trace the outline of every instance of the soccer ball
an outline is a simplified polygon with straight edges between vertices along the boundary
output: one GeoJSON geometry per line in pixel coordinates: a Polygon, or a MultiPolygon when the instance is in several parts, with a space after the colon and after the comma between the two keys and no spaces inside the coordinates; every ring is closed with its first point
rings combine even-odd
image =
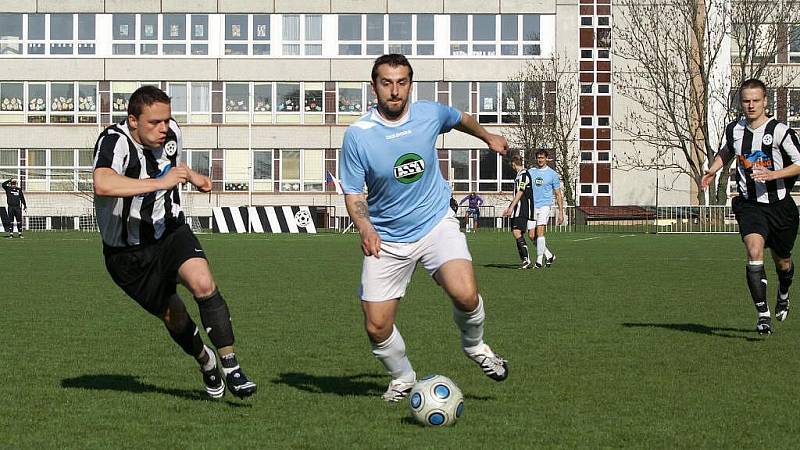
{"type": "Polygon", "coordinates": [[[462,392],[452,380],[442,375],[428,375],[415,384],[411,390],[409,404],[412,415],[418,422],[426,426],[442,427],[452,425],[463,413],[464,404],[462,392]]]}

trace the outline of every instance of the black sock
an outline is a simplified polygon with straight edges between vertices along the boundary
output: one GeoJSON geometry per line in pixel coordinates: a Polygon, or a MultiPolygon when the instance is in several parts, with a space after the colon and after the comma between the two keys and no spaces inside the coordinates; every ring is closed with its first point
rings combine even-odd
{"type": "Polygon", "coordinates": [[[779,293],[784,296],[786,296],[793,281],[794,267],[793,262],[791,266],[787,271],[783,271],[776,267],[776,270],[779,282],[779,293]]]}
{"type": "Polygon", "coordinates": [[[205,355],[203,351],[204,347],[202,340],[195,324],[188,316],[184,326],[179,332],[174,332],[168,328],[169,333],[172,338],[184,351],[186,353],[196,359],[200,356],[205,355]]]}
{"type": "Polygon", "coordinates": [[[768,313],[769,309],[766,299],[767,287],[767,283],[766,274],[763,263],[758,265],[752,264],[748,264],[746,268],[746,273],[747,281],[751,296],[757,310],[761,314],[768,313]]]}
{"type": "Polygon", "coordinates": [[[203,298],[194,298],[198,303],[202,323],[212,343],[217,349],[234,345],[234,335],[229,310],[225,301],[217,288],[210,296],[203,298]]]}
{"type": "Polygon", "coordinates": [[[523,236],[518,237],[520,238],[516,238],[516,243],[521,260],[525,261],[523,260],[529,259],[529,254],[525,239],[523,236]]]}

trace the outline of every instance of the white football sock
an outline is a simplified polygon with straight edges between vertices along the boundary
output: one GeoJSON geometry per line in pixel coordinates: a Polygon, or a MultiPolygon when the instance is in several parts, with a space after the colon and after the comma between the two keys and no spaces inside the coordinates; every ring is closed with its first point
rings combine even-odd
{"type": "Polygon", "coordinates": [[[406,347],[403,339],[396,326],[393,326],[392,334],[385,341],[378,343],[371,342],[372,352],[377,359],[382,362],[386,369],[393,379],[399,379],[409,382],[414,382],[416,379],[416,375],[406,354],[406,347]]]}
{"type": "Polygon", "coordinates": [[[541,237],[537,237],[536,241],[537,249],[537,258],[541,258],[547,251],[545,237],[543,236],[539,236],[541,237]]]}
{"type": "Polygon", "coordinates": [[[478,305],[475,310],[468,312],[462,311],[454,306],[453,309],[453,319],[460,332],[462,346],[469,354],[469,350],[483,345],[483,340],[485,313],[482,298],[479,293],[478,298],[478,305]]]}
{"type": "Polygon", "coordinates": [[[216,366],[216,359],[215,352],[210,349],[209,347],[204,345],[204,350],[209,357],[206,363],[201,365],[201,369],[205,372],[211,370],[216,366]]]}

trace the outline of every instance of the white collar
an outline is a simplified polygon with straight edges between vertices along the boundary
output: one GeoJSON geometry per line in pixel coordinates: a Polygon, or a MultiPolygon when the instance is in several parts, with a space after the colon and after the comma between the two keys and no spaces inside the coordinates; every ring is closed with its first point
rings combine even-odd
{"type": "Polygon", "coordinates": [[[408,108],[405,114],[395,121],[389,121],[379,114],[377,107],[373,108],[371,112],[371,120],[375,121],[387,127],[393,128],[401,126],[408,122],[410,115],[411,105],[409,102],[408,108]]]}

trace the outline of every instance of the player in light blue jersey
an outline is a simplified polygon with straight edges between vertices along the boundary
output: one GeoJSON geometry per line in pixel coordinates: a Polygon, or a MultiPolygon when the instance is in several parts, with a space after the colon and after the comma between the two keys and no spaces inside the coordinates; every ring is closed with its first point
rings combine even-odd
{"type": "Polygon", "coordinates": [[[378,101],[377,106],[349,127],[345,134],[341,153],[340,166],[347,210],[360,233],[362,250],[365,256],[362,269],[360,294],[366,329],[374,356],[383,363],[392,379],[383,397],[386,402],[398,402],[407,396],[417,377],[406,355],[405,344],[395,324],[397,306],[419,261],[452,300],[454,321],[461,334],[462,347],[466,355],[480,366],[486,375],[500,382],[508,376],[507,362],[483,342],[484,306],[478,290],[465,237],[459,230],[459,223],[450,207],[451,192],[440,171],[436,145],[437,136],[454,128],[483,140],[492,151],[507,154],[507,139],[487,131],[470,115],[438,103],[428,102],[409,103],[412,86],[413,70],[404,55],[390,54],[376,58],[372,72],[372,86],[378,101]]]}
{"type": "Polygon", "coordinates": [[[554,197],[557,202],[559,213],[556,223],[560,225],[564,222],[564,207],[559,174],[547,165],[547,151],[539,148],[536,152],[536,166],[528,169],[532,184],[534,199],[534,219],[528,223],[529,238],[532,242],[536,242],[537,256],[534,267],[539,268],[552,265],[556,258],[547,247],[544,235],[554,197]]]}

